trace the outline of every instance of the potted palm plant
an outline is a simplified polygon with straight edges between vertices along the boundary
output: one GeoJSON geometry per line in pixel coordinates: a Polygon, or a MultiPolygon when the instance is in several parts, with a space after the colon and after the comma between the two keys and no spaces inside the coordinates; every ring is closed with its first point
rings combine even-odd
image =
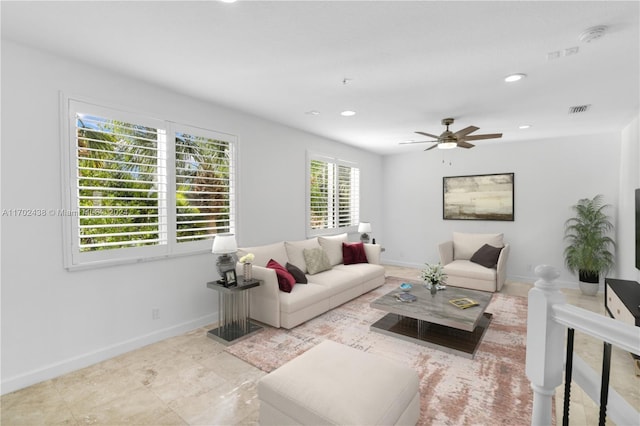
{"type": "Polygon", "coordinates": [[[578,272],[580,289],[584,294],[593,295],[597,293],[600,274],[606,273],[614,266],[614,258],[610,248],[615,248],[615,241],[607,235],[613,230],[614,226],[604,211],[609,205],[603,203],[603,195],[597,195],[592,199],[585,198],[579,200],[572,208],[575,213],[574,217],[569,218],[565,223],[565,234],[564,239],[568,244],[564,251],[565,262],[568,269],[573,273],[578,272]]]}

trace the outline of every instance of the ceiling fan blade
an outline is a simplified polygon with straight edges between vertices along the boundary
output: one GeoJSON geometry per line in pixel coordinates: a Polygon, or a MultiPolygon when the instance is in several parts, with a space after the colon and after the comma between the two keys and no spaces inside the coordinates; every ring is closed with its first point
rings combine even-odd
{"type": "Polygon", "coordinates": [[[458,141],[457,144],[458,147],[465,148],[471,148],[475,146],[476,145],[463,141],[458,141]]]}
{"type": "Polygon", "coordinates": [[[407,141],[405,142],[399,142],[399,144],[413,144],[428,143],[437,142],[435,141],[407,141]]]}
{"type": "Polygon", "coordinates": [[[479,130],[479,128],[475,126],[469,126],[465,128],[458,131],[454,133],[454,136],[459,138],[467,135],[475,131],[479,130]]]}
{"type": "Polygon", "coordinates": [[[463,140],[469,141],[470,140],[478,140],[496,138],[501,138],[503,134],[499,133],[495,133],[497,134],[493,134],[473,135],[464,137],[463,140]]]}
{"type": "Polygon", "coordinates": [[[426,151],[436,148],[438,145],[438,143],[437,143],[432,146],[424,150],[425,151],[426,151]]]}
{"type": "Polygon", "coordinates": [[[428,133],[417,131],[415,133],[423,135],[431,138],[438,139],[439,139],[439,136],[433,135],[428,133]]]}

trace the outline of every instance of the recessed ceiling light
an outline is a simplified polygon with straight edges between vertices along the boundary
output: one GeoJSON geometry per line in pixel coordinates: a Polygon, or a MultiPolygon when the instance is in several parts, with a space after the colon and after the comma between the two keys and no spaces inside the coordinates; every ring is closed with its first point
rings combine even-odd
{"type": "Polygon", "coordinates": [[[341,115],[347,117],[356,115],[356,111],[346,110],[340,113],[341,115]]]}
{"type": "Polygon", "coordinates": [[[532,126],[531,125],[525,124],[524,125],[520,125],[519,128],[520,129],[528,129],[532,126]]]}
{"type": "Polygon", "coordinates": [[[315,116],[320,115],[320,112],[316,110],[311,110],[304,113],[308,115],[313,115],[315,116]]]}
{"type": "Polygon", "coordinates": [[[507,82],[515,82],[520,80],[526,77],[526,74],[518,73],[514,74],[512,74],[505,77],[504,81],[507,82]]]}
{"type": "Polygon", "coordinates": [[[220,0],[221,2],[228,3],[234,3],[238,0],[220,0]]]}

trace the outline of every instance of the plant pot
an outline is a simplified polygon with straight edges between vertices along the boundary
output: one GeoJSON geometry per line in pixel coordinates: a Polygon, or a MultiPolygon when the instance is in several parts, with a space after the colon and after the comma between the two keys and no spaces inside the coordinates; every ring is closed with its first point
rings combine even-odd
{"type": "Polygon", "coordinates": [[[579,287],[581,291],[584,295],[592,296],[596,295],[599,289],[599,283],[595,283],[585,282],[580,281],[579,283],[579,287]]]}
{"type": "Polygon", "coordinates": [[[599,283],[599,276],[598,272],[587,271],[583,270],[579,270],[579,279],[581,282],[590,283],[599,283]]]}

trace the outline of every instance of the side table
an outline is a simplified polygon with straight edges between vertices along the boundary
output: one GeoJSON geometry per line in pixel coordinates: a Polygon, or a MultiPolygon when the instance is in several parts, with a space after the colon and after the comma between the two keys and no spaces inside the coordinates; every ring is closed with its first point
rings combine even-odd
{"type": "Polygon", "coordinates": [[[234,287],[225,287],[216,281],[207,282],[207,287],[214,290],[218,291],[219,295],[218,300],[218,327],[208,331],[207,335],[213,339],[227,345],[237,342],[263,329],[263,327],[250,321],[250,308],[249,289],[261,285],[261,280],[253,279],[244,282],[241,276],[238,279],[238,285],[234,287]]]}
{"type": "MultiPolygon", "coordinates": [[[[605,307],[609,316],[640,328],[640,283],[635,281],[605,278],[605,307]]],[[[640,355],[630,354],[634,359],[636,376],[640,376],[640,355]]]]}

